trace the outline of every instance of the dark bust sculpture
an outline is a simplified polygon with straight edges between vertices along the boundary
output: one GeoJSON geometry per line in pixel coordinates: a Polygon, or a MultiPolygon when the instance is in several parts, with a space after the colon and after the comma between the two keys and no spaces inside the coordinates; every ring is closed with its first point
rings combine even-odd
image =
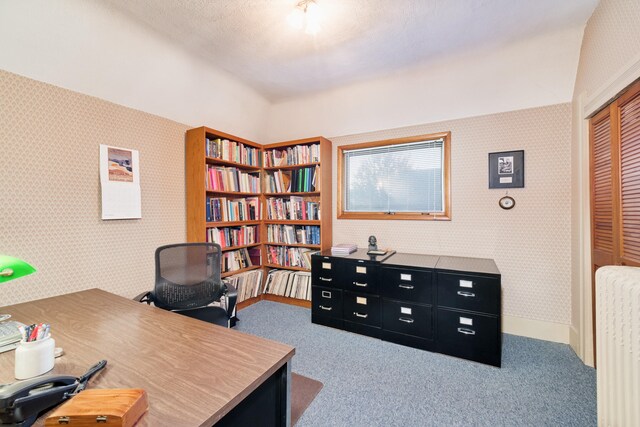
{"type": "Polygon", "coordinates": [[[377,242],[376,237],[372,235],[372,236],[369,237],[368,242],[369,243],[368,248],[369,251],[373,251],[378,250],[377,246],[377,242]]]}

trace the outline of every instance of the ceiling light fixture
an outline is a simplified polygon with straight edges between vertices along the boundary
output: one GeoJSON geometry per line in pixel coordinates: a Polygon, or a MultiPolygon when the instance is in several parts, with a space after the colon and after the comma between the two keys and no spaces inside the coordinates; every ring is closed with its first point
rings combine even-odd
{"type": "Polygon", "coordinates": [[[305,33],[311,35],[316,35],[320,29],[320,9],[316,1],[317,0],[301,0],[296,5],[293,11],[289,15],[287,19],[290,25],[294,28],[298,30],[304,29],[305,33]]]}

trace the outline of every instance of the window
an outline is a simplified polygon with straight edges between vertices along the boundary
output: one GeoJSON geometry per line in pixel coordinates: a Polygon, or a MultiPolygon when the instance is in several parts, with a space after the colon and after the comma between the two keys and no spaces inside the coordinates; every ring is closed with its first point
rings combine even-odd
{"type": "Polygon", "coordinates": [[[450,219],[449,169],[450,159],[450,132],[390,140],[338,147],[339,174],[338,203],[338,219],[389,219],[444,220],[450,219]]]}

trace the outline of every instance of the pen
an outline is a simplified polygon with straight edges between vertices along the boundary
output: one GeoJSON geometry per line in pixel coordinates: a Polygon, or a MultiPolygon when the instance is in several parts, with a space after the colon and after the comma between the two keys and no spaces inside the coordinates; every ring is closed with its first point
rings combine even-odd
{"type": "Polygon", "coordinates": [[[36,335],[36,341],[41,340],[44,338],[45,332],[45,324],[41,323],[38,326],[37,332],[36,335]]]}
{"type": "Polygon", "coordinates": [[[33,329],[31,331],[28,341],[29,342],[35,341],[36,337],[37,337],[38,325],[34,325],[36,324],[32,325],[33,329]]]}

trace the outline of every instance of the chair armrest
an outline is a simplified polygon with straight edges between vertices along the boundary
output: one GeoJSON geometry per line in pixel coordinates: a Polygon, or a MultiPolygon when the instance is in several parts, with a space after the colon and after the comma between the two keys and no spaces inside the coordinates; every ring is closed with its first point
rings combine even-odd
{"type": "Polygon", "coordinates": [[[149,306],[153,301],[153,295],[151,291],[147,291],[140,294],[133,298],[133,300],[142,303],[147,303],[149,306]]]}
{"type": "Polygon", "coordinates": [[[225,296],[228,302],[227,307],[227,313],[229,318],[231,318],[234,312],[237,300],[237,291],[235,287],[229,283],[225,283],[226,291],[225,296]]]}

